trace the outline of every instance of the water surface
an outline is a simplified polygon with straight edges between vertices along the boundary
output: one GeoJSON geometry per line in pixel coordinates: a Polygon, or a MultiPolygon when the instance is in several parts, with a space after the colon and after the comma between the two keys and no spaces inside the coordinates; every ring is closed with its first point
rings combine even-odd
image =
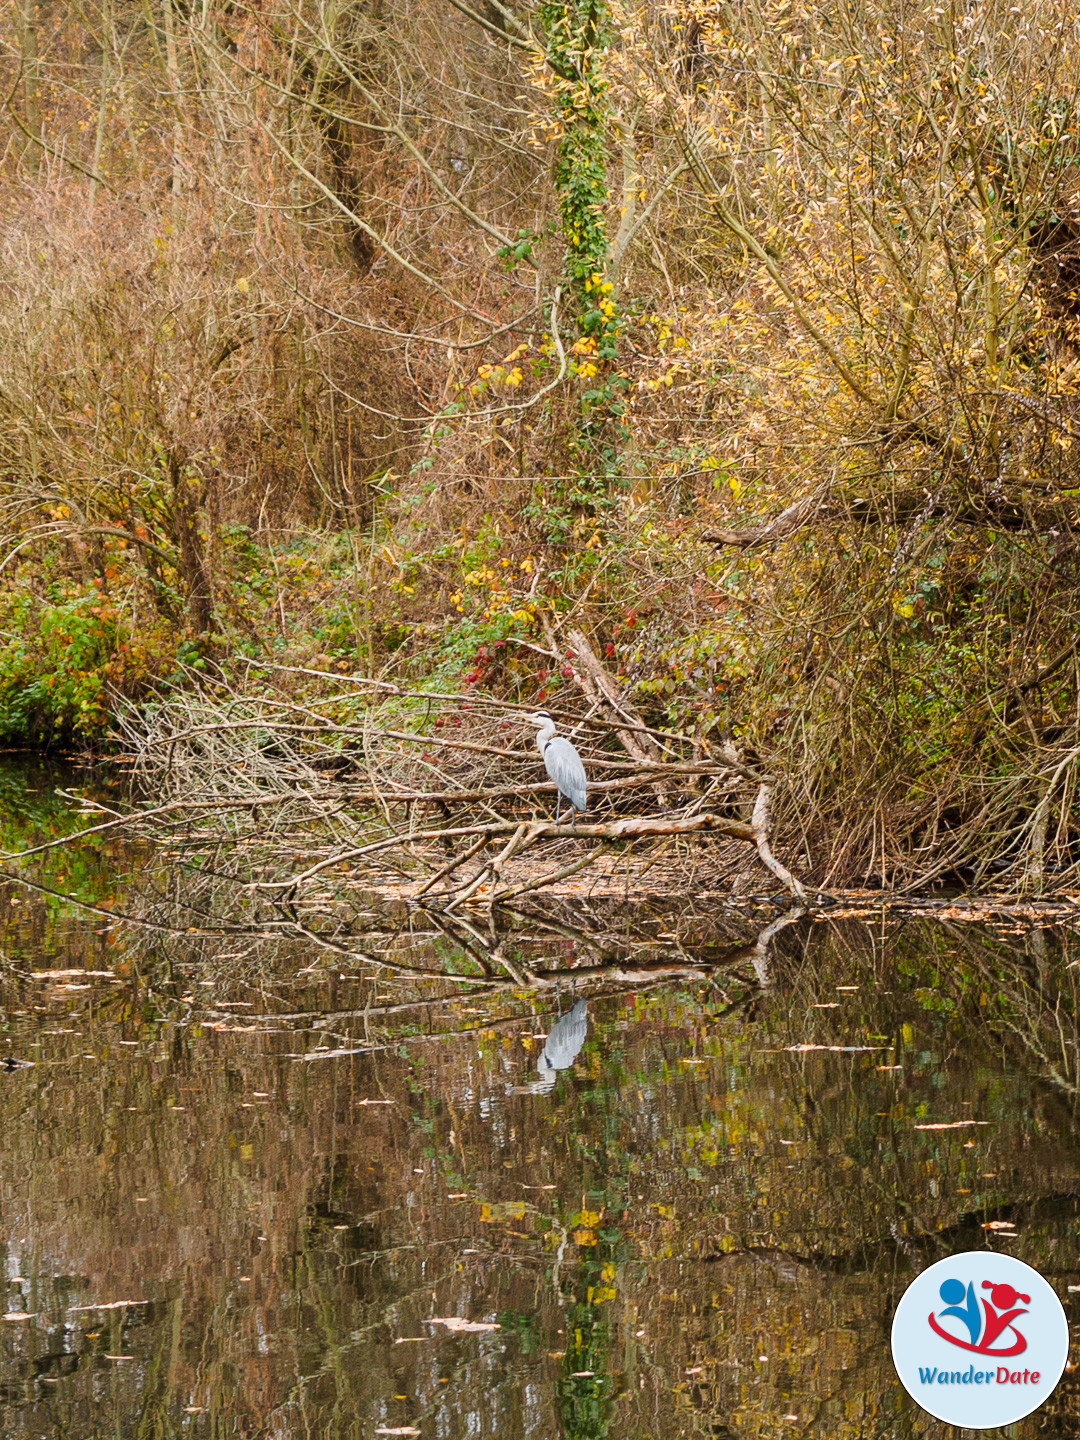
{"type": "MultiPolygon", "coordinates": [[[[175,878],[142,855],[86,848],[34,872],[42,882],[160,922],[158,931],[134,929],[11,883],[0,890],[2,1047],[13,1068],[0,1068],[0,1242],[6,1288],[0,1330],[0,1433],[7,1437],[369,1437],[385,1433],[540,1440],[663,1440],[680,1436],[935,1436],[954,1433],[922,1414],[898,1387],[887,1352],[892,1307],[921,1267],[959,1249],[1004,1249],[1041,1269],[1076,1320],[1079,1285],[1076,934],[1013,920],[992,925],[804,917],[754,943],[779,913],[676,900],[636,905],[565,903],[502,916],[495,937],[477,916],[456,924],[420,913],[372,915],[342,955],[271,936],[180,934],[160,898],[175,878]],[[537,991],[510,981],[526,967],[565,974],[537,991]],[[414,978],[407,969],[475,975],[471,984],[414,978]],[[396,969],[364,967],[360,950],[396,969]]],[[[72,821],[47,784],[37,812],[13,787],[5,849],[72,821]]],[[[1080,1403],[1070,1370],[1049,1408],[1012,1429],[1014,1436],[1074,1435],[1080,1403]]]]}

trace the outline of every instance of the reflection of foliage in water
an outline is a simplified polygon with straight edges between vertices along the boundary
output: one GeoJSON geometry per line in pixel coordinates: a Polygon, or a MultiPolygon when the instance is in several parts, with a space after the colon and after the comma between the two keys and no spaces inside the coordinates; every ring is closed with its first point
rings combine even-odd
{"type": "MultiPolygon", "coordinates": [[[[5,951],[11,958],[31,964],[65,955],[74,964],[91,949],[108,949],[97,944],[78,901],[110,908],[126,887],[125,862],[136,863],[145,853],[113,836],[91,836],[25,858],[5,861],[0,869],[0,921],[6,924],[5,951]]],[[[14,856],[69,837],[109,817],[94,807],[81,805],[80,795],[111,802],[124,785],[121,779],[57,761],[30,760],[22,756],[0,757],[0,850],[14,856]]]]}
{"type": "MultiPolygon", "coordinates": [[[[615,1281],[621,1252],[621,1235],[616,1225],[603,1223],[608,1206],[604,1205],[597,1211],[584,1210],[576,1216],[572,1241],[577,1247],[577,1261],[564,1285],[566,1345],[562,1376],[556,1385],[556,1402],[565,1440],[605,1440],[612,1419],[612,1379],[608,1372],[611,1344],[610,1302],[616,1299],[615,1281]]],[[[606,1197],[594,1193],[589,1198],[594,1203],[602,1203],[606,1197]]]]}
{"type": "MultiPolygon", "coordinates": [[[[27,1276],[5,1302],[45,1318],[0,1328],[0,1366],[18,1382],[0,1395],[0,1433],[22,1440],[55,1430],[60,1405],[72,1440],[92,1437],[103,1406],[125,1433],[295,1433],[348,1436],[415,1424],[425,1433],[585,1437],[791,1432],[799,1427],[850,1440],[923,1433],[892,1378],[884,1340],[890,1309],[914,1268],[951,1250],[1003,1245],[1066,1284],[1075,1283],[1079,1180],[1072,1102],[1052,1073],[1078,1037],[1073,981],[1077,939],[964,928],[799,924],[775,938],[760,989],[753,920],[682,905],[573,907],[505,920],[500,936],[514,963],[582,968],[562,985],[591,996],[587,1045],[548,1095],[526,1088],[558,1006],[551,986],[532,992],[482,972],[483,939],[415,913],[400,923],[373,913],[340,955],[289,937],[172,934],[149,948],[127,935],[129,976],[85,990],[2,977],[9,1042],[38,1066],[0,1078],[1,1173],[8,1271],[27,1276]],[[361,964],[360,952],[420,968],[467,968],[463,934],[473,948],[472,985],[424,981],[361,964]],[[430,1325],[433,1315],[503,1322],[502,1332],[449,1335],[430,1325]],[[155,1305],[88,1315],[74,1305],[148,1298],[155,1305]],[[49,1354],[56,1359],[58,1391],[35,1368],[49,1354]],[[983,1225],[1013,1221],[1016,1239],[999,1239],[983,1225]],[[594,969],[606,954],[633,982],[594,969]],[[102,1357],[134,1354],[126,1368],[102,1357]]],[[[1072,1391],[1062,1391],[1041,1434],[1072,1434],[1072,1391]]],[[[147,913],[166,913],[148,881],[147,913]]]]}
{"type": "Polygon", "coordinates": [[[78,813],[78,795],[85,794],[99,799],[106,790],[119,789],[122,783],[118,777],[63,762],[9,755],[0,757],[0,844],[5,851],[25,849],[48,840],[71,834],[105,816],[87,817],[78,813]]]}
{"type": "MultiPolygon", "coordinates": [[[[79,794],[97,798],[108,787],[118,787],[121,782],[58,762],[30,761],[21,757],[0,757],[0,850],[13,855],[68,836],[110,818],[93,807],[80,814],[79,794]]],[[[112,844],[90,836],[85,843],[62,847],[34,858],[32,875],[87,900],[100,892],[100,878],[114,872],[118,851],[112,844]]]]}

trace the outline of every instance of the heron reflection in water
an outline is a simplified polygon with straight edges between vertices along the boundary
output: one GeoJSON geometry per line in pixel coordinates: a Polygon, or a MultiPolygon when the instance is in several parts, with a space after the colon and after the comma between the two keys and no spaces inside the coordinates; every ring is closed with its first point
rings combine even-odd
{"type": "Polygon", "coordinates": [[[577,1001],[569,1012],[558,1019],[551,1029],[537,1063],[540,1078],[530,1084],[528,1088],[531,1093],[548,1093],[553,1089],[558,1071],[570,1068],[583,1046],[587,1031],[587,1001],[583,999],[577,1001]]]}

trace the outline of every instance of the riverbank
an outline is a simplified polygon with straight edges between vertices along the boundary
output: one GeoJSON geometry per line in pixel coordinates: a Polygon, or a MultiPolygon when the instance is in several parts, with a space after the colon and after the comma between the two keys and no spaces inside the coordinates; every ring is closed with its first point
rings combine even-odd
{"type": "MultiPolygon", "coordinates": [[[[292,705],[358,718],[349,684],[436,695],[372,722],[434,744],[436,720],[474,732],[484,706],[547,705],[567,728],[603,715],[613,728],[593,767],[624,750],[617,713],[630,709],[645,758],[768,775],[773,858],[815,887],[921,888],[938,882],[1048,894],[1080,882],[1080,720],[1077,286],[1080,40],[1069,5],[1040,0],[1039,22],[1004,42],[997,23],[878,8],[803,16],[797,35],[740,9],[640,26],[604,0],[575,21],[544,5],[534,27],[412,8],[375,27],[350,9],[324,34],[293,8],[276,31],[257,10],[155,3],[0,16],[9,103],[0,163],[0,740],[140,749],[164,712],[292,705]],[[426,97],[419,113],[400,114],[400,93],[426,97]],[[1061,60],[1047,92],[1046,36],[1061,60]],[[595,43],[566,48],[581,21],[595,43]]],[[[734,787],[719,818],[752,825],[756,799],[734,787]]],[[[434,762],[411,788],[442,794],[434,762]]]]}

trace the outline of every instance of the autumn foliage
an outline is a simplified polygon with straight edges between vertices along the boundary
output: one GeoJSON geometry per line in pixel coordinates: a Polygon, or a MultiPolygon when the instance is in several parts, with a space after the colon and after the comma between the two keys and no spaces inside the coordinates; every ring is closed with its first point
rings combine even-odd
{"type": "Polygon", "coordinates": [[[9,737],[104,736],[120,696],[138,703],[261,656],[553,703],[577,695],[561,627],[582,628],[640,711],[702,754],[730,743],[778,778],[776,819],[790,859],[823,882],[918,883],[951,874],[1036,889],[1067,880],[1080,855],[1074,814],[1079,732],[1075,430],[1080,269],[1079,19],[1065,0],[933,10],[885,3],[622,4],[622,0],[550,0],[530,11],[493,0],[366,4],[279,0],[243,5],[107,0],[79,9],[20,0],[3,11],[0,334],[0,468],[5,544],[1,581],[0,720],[9,737]]]}

